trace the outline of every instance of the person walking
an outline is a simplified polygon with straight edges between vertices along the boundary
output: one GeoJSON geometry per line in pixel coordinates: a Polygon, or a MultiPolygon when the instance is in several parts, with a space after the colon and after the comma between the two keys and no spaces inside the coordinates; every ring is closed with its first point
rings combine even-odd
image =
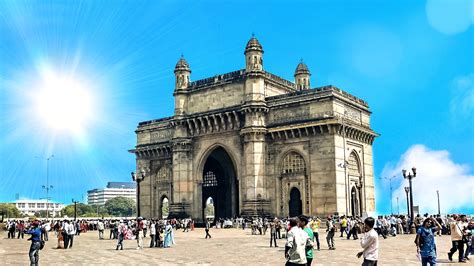
{"type": "Polygon", "coordinates": [[[18,237],[16,238],[20,239],[20,235],[23,240],[24,236],[25,224],[23,220],[22,221],[21,220],[17,226],[18,232],[18,237]]]}
{"type": "Polygon", "coordinates": [[[144,223],[142,217],[139,217],[137,218],[136,229],[137,243],[138,245],[136,249],[139,250],[139,249],[143,249],[143,231],[144,223]]]}
{"type": "Polygon", "coordinates": [[[37,266],[39,262],[39,252],[41,248],[41,230],[39,227],[40,222],[36,220],[32,223],[33,228],[25,232],[26,234],[30,234],[31,236],[28,240],[32,241],[31,242],[29,253],[30,265],[33,266],[37,266]]]}
{"type": "MultiPolygon", "coordinates": [[[[68,223],[67,226],[68,242],[69,244],[68,248],[71,249],[73,245],[74,237],[76,232],[75,231],[75,227],[74,222],[70,222],[72,223],[68,223]]],[[[65,247],[66,249],[66,246],[65,247]]]]}
{"type": "Polygon", "coordinates": [[[361,266],[377,266],[378,256],[379,241],[378,240],[378,233],[374,229],[375,220],[371,217],[369,217],[364,220],[364,225],[363,229],[365,233],[363,235],[361,239],[361,247],[364,249],[356,255],[359,259],[363,255],[364,260],[361,266]]]}
{"type": "Polygon", "coordinates": [[[417,234],[415,241],[417,248],[417,253],[420,254],[423,266],[429,265],[431,266],[436,265],[436,246],[434,237],[436,232],[441,230],[441,226],[435,219],[430,217],[425,219],[422,224],[422,226],[418,229],[417,234]]]}
{"type": "Polygon", "coordinates": [[[105,226],[102,220],[99,220],[98,224],[99,238],[101,240],[105,239],[104,238],[104,234],[105,226]]]}
{"type": "Polygon", "coordinates": [[[154,220],[151,220],[150,223],[150,239],[151,237],[150,244],[150,248],[151,248],[155,247],[156,237],[156,229],[154,220]]]}
{"type": "MultiPolygon", "coordinates": [[[[309,221],[308,217],[302,215],[298,217],[299,223],[299,227],[305,232],[306,232],[310,240],[314,239],[314,237],[313,230],[307,226],[309,222],[309,221]]],[[[311,266],[313,259],[314,256],[313,247],[309,248],[306,248],[306,260],[307,260],[306,264],[307,266],[311,266]]]]}
{"type": "Polygon", "coordinates": [[[458,261],[465,264],[466,260],[464,258],[464,253],[463,232],[461,226],[462,222],[461,221],[461,217],[457,215],[453,215],[453,219],[450,223],[451,237],[452,243],[452,247],[448,253],[448,258],[451,262],[454,254],[457,250],[459,252],[458,261]]]}
{"type": "Polygon", "coordinates": [[[343,237],[343,234],[345,231],[347,236],[346,228],[347,229],[348,220],[347,220],[346,216],[342,216],[341,218],[342,218],[340,222],[340,230],[341,232],[340,237],[343,237]]]}
{"type": "Polygon", "coordinates": [[[335,226],[334,224],[331,216],[330,215],[327,219],[326,224],[326,230],[327,234],[326,238],[329,250],[335,250],[334,236],[335,234],[335,226]]]}
{"type": "Polygon", "coordinates": [[[306,265],[307,261],[306,254],[306,248],[313,248],[313,244],[309,237],[307,233],[301,229],[298,225],[300,220],[292,218],[289,222],[290,229],[287,234],[287,242],[285,246],[285,256],[287,260],[285,266],[297,266],[306,265]]]}
{"type": "Polygon", "coordinates": [[[68,220],[64,220],[63,224],[62,228],[63,227],[62,233],[63,237],[64,245],[64,249],[67,249],[69,245],[69,239],[68,230],[69,222],[68,220]]]}
{"type": "Polygon", "coordinates": [[[127,232],[127,227],[123,221],[124,220],[121,220],[117,228],[118,229],[118,233],[116,249],[117,251],[119,248],[119,246],[122,251],[123,249],[123,242],[125,235],[127,232]]]}
{"type": "Polygon", "coordinates": [[[315,239],[317,246],[317,250],[320,250],[319,232],[320,222],[321,222],[319,218],[315,217],[312,217],[314,218],[310,221],[309,226],[313,232],[314,240],[313,238],[313,242],[315,239]]]}
{"type": "Polygon", "coordinates": [[[212,238],[210,234],[209,233],[210,228],[210,224],[209,220],[206,220],[206,225],[205,230],[206,234],[205,239],[209,238],[207,237],[212,238]]]}
{"type": "Polygon", "coordinates": [[[270,247],[272,247],[273,242],[274,244],[275,245],[273,246],[278,247],[276,239],[277,237],[276,230],[276,226],[275,222],[271,222],[270,225],[270,247]]]}

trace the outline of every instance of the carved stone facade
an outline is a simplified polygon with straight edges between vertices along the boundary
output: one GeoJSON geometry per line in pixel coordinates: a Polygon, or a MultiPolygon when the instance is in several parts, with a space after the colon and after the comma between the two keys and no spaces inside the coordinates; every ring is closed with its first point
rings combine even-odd
{"type": "Polygon", "coordinates": [[[377,135],[370,127],[370,112],[367,103],[333,86],[327,86],[310,89],[310,72],[302,61],[295,70],[295,84],[265,71],[263,65],[263,48],[254,36],[247,44],[245,51],[246,68],[241,70],[196,81],[190,81],[191,70],[185,59],[181,57],[176,66],[175,113],[172,117],[138,123],[137,131],[137,145],[131,152],[136,155],[137,171],[146,170],[146,177],[140,184],[140,208],[143,217],[160,217],[163,199],[168,198],[171,217],[192,217],[198,220],[203,220],[205,203],[209,196],[213,198],[216,217],[263,215],[284,216],[302,214],[323,216],[337,212],[341,214],[358,215],[375,210],[372,144],[377,135]]]}

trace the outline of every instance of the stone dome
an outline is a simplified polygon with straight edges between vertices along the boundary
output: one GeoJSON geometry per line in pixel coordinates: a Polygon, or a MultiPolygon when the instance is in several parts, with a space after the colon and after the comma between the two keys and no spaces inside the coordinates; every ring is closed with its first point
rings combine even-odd
{"type": "Polygon", "coordinates": [[[263,53],[263,48],[257,39],[253,36],[252,37],[248,42],[246,46],[245,53],[247,53],[249,51],[259,51],[263,53]]]}
{"type": "Polygon", "coordinates": [[[307,66],[303,61],[302,59],[301,62],[298,64],[294,74],[295,76],[301,74],[306,74],[310,75],[310,72],[307,66]]]}
{"type": "Polygon", "coordinates": [[[175,68],[174,72],[176,73],[178,71],[187,71],[191,72],[190,67],[188,63],[184,57],[182,55],[181,57],[177,63],[175,67],[175,68]]]}

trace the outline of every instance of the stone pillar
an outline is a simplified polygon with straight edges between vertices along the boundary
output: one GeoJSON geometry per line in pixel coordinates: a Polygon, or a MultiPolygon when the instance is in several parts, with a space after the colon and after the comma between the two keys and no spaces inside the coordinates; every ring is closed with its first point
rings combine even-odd
{"type": "Polygon", "coordinates": [[[169,218],[182,218],[191,216],[191,204],[193,197],[192,184],[190,180],[191,172],[192,155],[191,154],[191,143],[190,139],[185,138],[173,139],[172,163],[173,161],[173,174],[171,188],[171,196],[169,208],[169,218]]]}
{"type": "Polygon", "coordinates": [[[241,211],[243,216],[250,216],[268,214],[270,211],[270,203],[266,196],[267,195],[264,180],[265,176],[265,156],[266,152],[265,133],[265,129],[251,128],[253,129],[243,129],[241,133],[243,137],[244,144],[243,161],[244,159],[243,178],[243,182],[240,184],[241,188],[245,188],[242,194],[243,198],[241,211]]]}

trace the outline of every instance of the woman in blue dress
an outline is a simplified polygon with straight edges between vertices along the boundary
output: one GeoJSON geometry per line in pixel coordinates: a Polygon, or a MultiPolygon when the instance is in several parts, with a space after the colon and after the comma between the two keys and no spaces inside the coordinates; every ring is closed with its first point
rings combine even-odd
{"type": "Polygon", "coordinates": [[[164,240],[163,247],[165,248],[169,248],[171,246],[172,242],[172,227],[169,222],[167,222],[164,231],[164,240]]]}

